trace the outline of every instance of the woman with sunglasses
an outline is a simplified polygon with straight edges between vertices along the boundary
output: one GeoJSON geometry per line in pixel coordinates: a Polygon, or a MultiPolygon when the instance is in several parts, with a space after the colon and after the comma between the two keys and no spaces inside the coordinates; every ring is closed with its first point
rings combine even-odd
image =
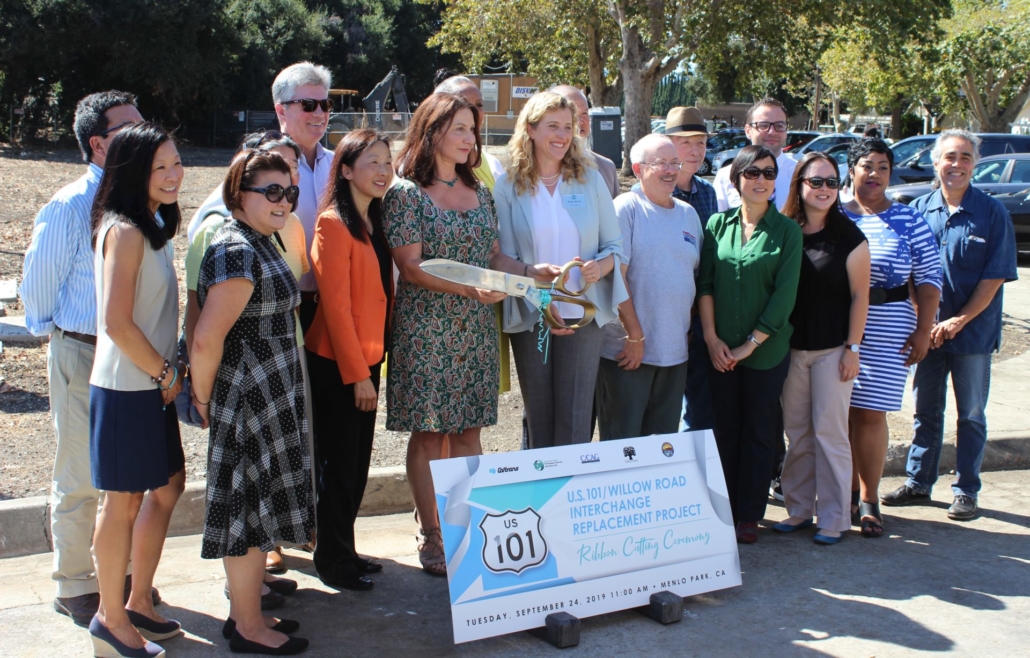
{"type": "Polygon", "coordinates": [[[789,341],[793,330],[788,319],[795,303],[802,252],[802,235],[797,223],[779,213],[770,202],[778,172],[775,159],[767,147],[751,145],[741,150],[730,167],[730,182],[741,196],[741,207],[711,216],[706,226],[697,294],[703,328],[713,367],[710,379],[713,400],[717,400],[714,428],[739,542],[750,544],[757,541],[757,522],[763,518],[768,497],[769,475],[773,470],[775,431],[780,395],[789,365],[789,341]]]}
{"type": "Polygon", "coordinates": [[[336,146],[332,173],[323,198],[312,247],[312,264],[321,297],[307,336],[306,355],[312,378],[316,457],[318,465],[317,504],[318,539],[313,560],[320,579],[329,586],[357,590],[370,590],[375,583],[366,575],[383,570],[380,561],[359,557],[355,547],[354,525],[366,486],[374,436],[381,368],[387,349],[386,334],[393,290],[392,263],[382,224],[382,199],[393,180],[392,159],[388,139],[369,128],[349,132],[336,146]]]}
{"type": "Polygon", "coordinates": [[[311,466],[306,440],[305,393],[297,341],[295,310],[301,301],[297,281],[274,245],[273,234],[283,227],[297,200],[298,188],[292,185],[290,165],[278,153],[254,150],[238,155],[229,168],[223,186],[223,199],[232,216],[215,236],[201,263],[197,293],[200,314],[192,334],[193,403],[210,427],[207,503],[202,558],[222,559],[229,582],[230,611],[222,630],[234,652],[290,655],[305,650],[308,640],[286,636],[299,628],[298,622],[261,616],[261,593],[266,553],[281,543],[304,544],[314,523],[311,466]]]}
{"type": "Polygon", "coordinates": [[[93,485],[106,496],[97,517],[93,543],[100,596],[99,609],[88,626],[95,655],[157,658],[166,654],[155,642],[180,635],[180,623],[164,618],[154,610],[151,589],[172,512],[185,486],[184,457],[174,403],[186,369],[177,363],[175,346],[178,327],[178,291],[172,242],[180,223],[178,199],[184,172],[175,143],[167,132],[153,123],[141,123],[122,129],[111,142],[102,179],[91,211],[98,313],[96,354],[90,379],[89,443],[93,485]],[[133,564],[132,587],[128,600],[124,599],[125,574],[131,556],[133,564]]]}
{"type": "Polygon", "coordinates": [[[937,314],[942,277],[938,248],[932,229],[920,213],[908,206],[897,203],[886,196],[893,164],[893,152],[882,139],[866,138],[853,144],[848,150],[848,164],[853,184],[854,200],[843,206],[844,211],[869,240],[871,254],[870,303],[865,332],[860,347],[860,371],[854,383],[849,417],[853,464],[852,507],[864,537],[875,538],[883,534],[883,518],[879,508],[878,489],[887,454],[889,434],[886,412],[900,410],[909,367],[921,361],[929,350],[930,334],[937,314]],[[910,281],[915,287],[915,299],[910,299],[910,281]]]}
{"type": "MultiPolygon", "coordinates": [[[[190,242],[185,261],[187,292],[187,306],[184,325],[185,343],[187,350],[192,341],[192,333],[200,312],[197,300],[197,287],[201,262],[214,236],[231,215],[223,200],[223,185],[219,183],[191,220],[188,234],[190,242]]],[[[304,228],[296,214],[291,211],[284,226],[273,235],[274,243],[297,280],[310,271],[304,228]]],[[[301,155],[300,147],[289,137],[276,130],[246,135],[240,145],[237,154],[254,148],[279,153],[290,165],[292,185],[299,185],[298,161],[301,155]]],[[[280,546],[267,555],[265,584],[262,601],[264,609],[279,607],[285,602],[282,596],[294,594],[298,585],[294,580],[273,576],[287,571],[280,546]]],[[[304,338],[298,318],[297,325],[298,346],[303,350],[304,338]]],[[[309,390],[306,398],[309,402],[306,410],[309,428],[312,424],[309,390]]],[[[306,384],[307,382],[306,361],[301,359],[306,384]]]]}
{"type": "Polygon", "coordinates": [[[833,545],[851,528],[849,507],[852,465],[848,431],[848,410],[855,376],[859,369],[859,346],[866,323],[870,269],[869,248],[863,233],[840,209],[838,195],[840,184],[837,163],[821,151],[806,154],[797,166],[783,212],[800,226],[803,234],[803,251],[796,303],[790,321],[794,331],[790,339],[790,367],[782,394],[785,432],[790,441],[781,476],[781,484],[789,519],[772,527],[783,534],[811,526],[817,511],[819,532],[814,537],[816,544],[833,545]]]}

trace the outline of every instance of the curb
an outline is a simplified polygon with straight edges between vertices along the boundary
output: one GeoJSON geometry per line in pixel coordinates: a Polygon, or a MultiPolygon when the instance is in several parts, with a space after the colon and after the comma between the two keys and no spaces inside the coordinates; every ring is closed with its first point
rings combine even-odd
{"type": "MultiPolygon", "coordinates": [[[[38,496],[29,498],[0,501],[0,559],[52,551],[48,508],[49,496],[38,496]]],[[[359,515],[366,516],[389,514],[413,510],[414,506],[407,480],[404,466],[370,469],[368,481],[359,515]]],[[[198,534],[203,532],[205,512],[206,481],[188,482],[172,516],[168,533],[168,537],[198,534]]]]}
{"type": "MultiPolygon", "coordinates": [[[[48,516],[48,496],[0,501],[0,559],[51,551],[48,516]]],[[[414,508],[404,466],[371,468],[359,516],[381,515],[404,512],[414,508]]],[[[987,443],[981,470],[984,472],[1030,468],[1030,436],[1010,436],[990,439],[987,443]]],[[[174,511],[167,536],[202,534],[205,512],[206,483],[202,481],[189,482],[174,511]]],[[[908,445],[897,442],[890,445],[884,471],[884,476],[904,476],[908,445]]],[[[945,474],[955,468],[956,447],[954,441],[945,440],[940,462],[940,471],[945,474]]]]}

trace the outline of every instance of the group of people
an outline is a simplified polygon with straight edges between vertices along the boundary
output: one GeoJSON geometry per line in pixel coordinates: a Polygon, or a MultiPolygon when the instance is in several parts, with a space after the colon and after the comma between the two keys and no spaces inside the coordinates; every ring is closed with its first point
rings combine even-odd
{"type": "Polygon", "coordinates": [[[710,183],[698,176],[709,132],[697,108],[674,108],[665,135],[647,135],[629,153],[639,184],[621,195],[613,162],[588,150],[587,98],[576,87],[560,86],[529,98],[516,123],[506,168],[483,149],[483,96],[472,79],[448,75],[415,112],[398,155],[375,129],[354,129],[329,152],[322,145],[330,108],[330,71],[305,61],[282,70],[271,87],[280,129],[247,136],[223,179],[188,224],[187,306],[181,318],[171,241],[183,223],[178,204],[184,170],[172,135],[141,117],[131,93],[91,94],[78,104],[74,130],[89,170],[55,196],[38,214],[21,289],[29,330],[49,337],[50,402],[58,441],[51,499],[57,610],[88,626],[97,656],[158,657],[181,625],[158,614],[154,579],[170,517],[186,480],[179,421],[210,429],[206,514],[201,556],[224,561],[229,609],[222,633],[233,652],[290,656],[307,648],[296,621],[262,615],[296,590],[297,582],[283,577],[282,546],[310,549],[319,578],[330,587],[367,591],[384,565],[357,553],[353,528],[368,477],[382,370],[386,369],[387,429],[410,432],[407,459],[423,571],[442,577],[447,569],[429,461],[481,454],[480,429],[497,422],[498,393],[508,386],[509,345],[524,400],[529,448],[590,442],[596,422],[602,440],[676,432],[683,417],[690,429],[714,429],[740,543],[756,542],[784,430],[790,442],[780,476],[789,518],[773,530],[792,532],[819,522],[815,542],[835,544],[854,523],[870,538],[884,531],[877,490],[887,447],[886,411],[899,410],[908,367],[916,363],[917,420],[906,486],[882,498],[886,505],[925,500],[937,477],[946,375],[952,372],[959,406],[959,463],[953,519],[975,514],[991,353],[1000,343],[1001,284],[1016,277],[1013,228],[1002,206],[968,185],[978,139],[965,131],[944,132],[933,154],[942,188],[908,208],[884,197],[893,155],[881,139],[862,139],[849,153],[852,200],[842,205],[835,161],[817,152],[795,162],[783,154],[788,117],[781,103],[763,98],[748,113],[745,129],[752,143],[710,183]],[[419,266],[437,257],[555,284],[565,264],[578,261],[562,285],[583,291],[584,305],[560,301],[548,308],[554,327],[526,300],[435,278],[419,266]]]}

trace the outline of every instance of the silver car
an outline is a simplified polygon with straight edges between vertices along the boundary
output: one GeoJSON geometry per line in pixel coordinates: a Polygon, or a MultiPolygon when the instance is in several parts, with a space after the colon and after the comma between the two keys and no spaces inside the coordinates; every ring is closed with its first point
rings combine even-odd
{"type": "MultiPolygon", "coordinates": [[[[971,178],[971,184],[990,195],[1003,194],[1017,192],[1027,188],[1030,183],[1030,153],[1011,153],[984,157],[974,167],[971,178]]],[[[890,186],[886,192],[887,196],[900,203],[906,204],[919,197],[932,192],[932,182],[890,186]]]]}

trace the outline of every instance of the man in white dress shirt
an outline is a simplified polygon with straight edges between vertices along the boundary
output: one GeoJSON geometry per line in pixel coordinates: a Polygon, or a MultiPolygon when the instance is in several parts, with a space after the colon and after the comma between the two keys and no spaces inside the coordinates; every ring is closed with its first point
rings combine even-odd
{"type": "MultiPolygon", "coordinates": [[[[781,211],[787,200],[789,188],[796,166],[796,161],[784,154],[783,149],[786,144],[788,125],[786,108],[780,101],[768,97],[759,101],[749,109],[745,121],[745,133],[752,145],[761,145],[769,149],[776,158],[779,173],[776,181],[774,194],[771,199],[781,211]]],[[[739,194],[730,181],[730,166],[724,166],[718,172],[714,180],[719,212],[740,206],[741,202],[739,194]]]]}
{"type": "Polygon", "coordinates": [[[47,358],[50,406],[57,442],[50,500],[50,518],[54,552],[52,577],[58,586],[55,610],[72,618],[78,626],[88,626],[100,603],[91,548],[93,530],[101,494],[92,484],[89,439],[89,380],[95,355],[97,318],[91,219],[91,208],[103,174],[108,148],[120,129],[142,120],[132,93],[109,91],[89,95],[78,102],[74,120],[74,132],[87,167],[82,177],[58,191],[36,216],[31,244],[26,252],[20,294],[26,310],[26,326],[35,336],[50,336],[47,358]]]}
{"type": "MultiPolygon", "coordinates": [[[[300,62],[287,67],[277,75],[272,86],[272,94],[281,132],[290,137],[301,147],[302,155],[298,163],[300,192],[295,212],[304,227],[309,258],[320,199],[331,172],[333,153],[322,146],[321,141],[327,129],[331,104],[328,94],[331,84],[331,73],[326,67],[307,62],[300,62]]],[[[317,307],[316,296],[318,288],[312,271],[300,278],[299,286],[302,294],[300,317],[302,329],[306,332],[312,321],[317,307]]]]}

